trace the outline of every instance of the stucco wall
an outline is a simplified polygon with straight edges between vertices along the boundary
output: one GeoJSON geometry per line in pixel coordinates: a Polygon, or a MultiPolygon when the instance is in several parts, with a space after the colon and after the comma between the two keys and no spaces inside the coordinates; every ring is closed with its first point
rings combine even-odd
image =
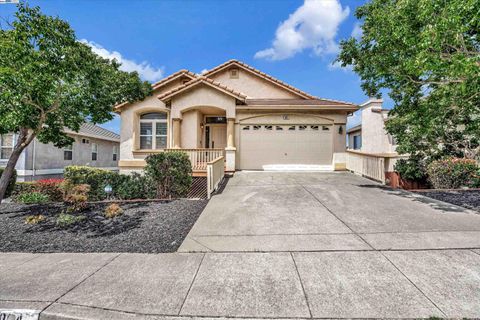
{"type": "Polygon", "coordinates": [[[199,148],[200,146],[199,142],[200,140],[201,131],[199,131],[199,124],[203,115],[197,110],[191,110],[186,112],[182,114],[181,131],[181,144],[182,148],[199,148]]]}
{"type": "Polygon", "coordinates": [[[381,111],[382,105],[382,100],[371,100],[362,106],[361,114],[362,132],[362,144],[361,151],[372,153],[386,153],[395,152],[395,147],[391,144],[391,139],[385,129],[384,122],[386,116],[385,112],[381,111]]]}
{"type": "Polygon", "coordinates": [[[232,97],[221,92],[206,85],[202,85],[193,88],[183,93],[173,97],[171,103],[171,118],[182,118],[182,113],[192,108],[197,107],[208,106],[218,108],[225,110],[227,117],[235,117],[236,111],[236,107],[235,98],[232,97]]]}
{"type": "Polygon", "coordinates": [[[235,79],[230,78],[229,70],[225,70],[213,75],[211,78],[225,85],[230,88],[240,92],[248,96],[248,98],[257,98],[259,99],[263,98],[278,99],[297,99],[301,98],[297,94],[291,93],[271,83],[270,82],[239,68],[239,77],[235,79]]]}
{"type": "MultiPolygon", "coordinates": [[[[133,151],[136,147],[135,139],[138,139],[138,116],[143,113],[156,111],[169,113],[170,112],[163,102],[156,98],[157,93],[155,91],[154,95],[149,97],[142,101],[138,102],[132,107],[124,109],[121,113],[121,117],[120,134],[121,138],[120,147],[120,159],[127,160],[134,159],[139,157],[144,158],[146,155],[134,156],[133,151]]],[[[170,145],[171,135],[169,131],[169,136],[168,145],[170,145]]],[[[169,130],[171,130],[171,126],[169,126],[169,130]]]]}

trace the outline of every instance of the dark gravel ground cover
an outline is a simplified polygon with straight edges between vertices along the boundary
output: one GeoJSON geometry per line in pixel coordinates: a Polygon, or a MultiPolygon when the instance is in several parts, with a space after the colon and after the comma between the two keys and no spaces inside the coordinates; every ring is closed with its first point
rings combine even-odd
{"type": "Polygon", "coordinates": [[[480,212],[480,190],[432,190],[430,191],[420,191],[415,193],[417,193],[434,199],[439,200],[460,206],[480,212]]]}
{"type": "Polygon", "coordinates": [[[9,203],[0,205],[0,252],[127,252],[150,253],[173,252],[177,250],[206,205],[208,200],[187,200],[182,199],[162,202],[133,202],[120,204],[124,212],[121,216],[111,219],[107,219],[102,215],[107,204],[91,204],[89,208],[81,214],[86,217],[81,221],[66,228],[61,228],[56,225],[56,217],[64,208],[62,204],[28,205],[9,203]],[[29,215],[43,214],[46,218],[44,222],[34,225],[25,224],[25,218],[29,215]]]}

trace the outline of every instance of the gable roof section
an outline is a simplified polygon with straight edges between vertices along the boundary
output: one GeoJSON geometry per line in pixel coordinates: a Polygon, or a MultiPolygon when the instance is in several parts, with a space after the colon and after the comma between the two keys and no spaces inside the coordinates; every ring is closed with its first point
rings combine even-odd
{"type": "Polygon", "coordinates": [[[185,84],[175,88],[169,91],[157,96],[157,98],[163,101],[168,101],[174,96],[183,92],[187,91],[196,86],[203,84],[222,92],[244,102],[247,96],[244,94],[231,89],[224,85],[220,83],[208,78],[204,76],[198,76],[197,78],[185,84]]]}
{"type": "Polygon", "coordinates": [[[78,132],[73,131],[67,128],[66,127],[63,132],[82,136],[94,138],[116,142],[120,142],[120,136],[113,132],[91,123],[83,123],[80,128],[78,132]]]}
{"type": "MultiPolygon", "coordinates": [[[[186,69],[182,69],[157,82],[153,84],[152,85],[152,90],[155,90],[160,88],[165,85],[182,77],[186,77],[190,79],[191,80],[195,79],[198,76],[186,69]]],[[[126,101],[114,107],[114,111],[118,112],[119,111],[124,107],[130,104],[130,102],[126,101]]]]}
{"type": "Polygon", "coordinates": [[[255,75],[256,75],[265,80],[288,91],[292,92],[301,97],[305,99],[315,99],[316,97],[305,92],[286,83],[267,74],[244,63],[238,60],[232,59],[202,74],[203,76],[208,77],[232,66],[236,66],[255,75]]]}

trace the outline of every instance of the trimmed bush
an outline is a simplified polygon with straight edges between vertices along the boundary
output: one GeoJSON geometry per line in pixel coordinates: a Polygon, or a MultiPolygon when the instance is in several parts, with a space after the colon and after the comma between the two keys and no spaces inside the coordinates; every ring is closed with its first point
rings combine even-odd
{"type": "Polygon", "coordinates": [[[106,218],[110,219],[114,218],[123,214],[123,210],[120,206],[120,205],[116,203],[112,203],[106,208],[104,214],[106,218]]]}
{"type": "Polygon", "coordinates": [[[428,165],[428,169],[427,170],[430,181],[434,188],[439,189],[454,189],[464,187],[474,187],[478,180],[478,175],[479,167],[477,162],[471,159],[453,158],[448,158],[446,159],[434,161],[428,165]]]}
{"type": "Polygon", "coordinates": [[[101,200],[105,199],[107,195],[104,190],[105,186],[108,184],[112,184],[118,174],[117,172],[89,167],[87,166],[67,166],[64,170],[64,178],[69,180],[72,183],[76,185],[84,184],[88,184],[90,186],[90,190],[88,194],[89,199],[93,201],[101,200]]]}
{"type": "MultiPolygon", "coordinates": [[[[6,192],[4,197],[7,198],[11,196],[14,190],[16,182],[17,177],[17,173],[16,170],[14,170],[11,178],[7,187],[6,192]]],[[[1,177],[5,169],[5,168],[0,167],[0,177],[1,177]]]]}
{"type": "Polygon", "coordinates": [[[179,151],[180,152],[164,152],[148,156],[146,159],[147,164],[145,168],[145,176],[155,185],[156,195],[157,198],[162,199],[183,197],[187,195],[190,189],[192,182],[191,173],[192,175],[191,163],[187,154],[179,151]]]}
{"type": "Polygon", "coordinates": [[[104,190],[106,185],[112,186],[112,192],[111,197],[113,198],[125,200],[154,198],[155,194],[155,191],[152,183],[150,183],[148,178],[137,173],[133,173],[132,175],[125,175],[117,172],[84,166],[69,166],[65,168],[64,177],[73,184],[86,184],[90,185],[90,191],[88,194],[89,199],[93,201],[104,200],[108,197],[104,190]]]}
{"type": "Polygon", "coordinates": [[[21,194],[17,197],[17,201],[21,203],[28,204],[41,204],[49,202],[49,200],[48,196],[38,192],[33,192],[29,193],[25,193],[21,194]]]}

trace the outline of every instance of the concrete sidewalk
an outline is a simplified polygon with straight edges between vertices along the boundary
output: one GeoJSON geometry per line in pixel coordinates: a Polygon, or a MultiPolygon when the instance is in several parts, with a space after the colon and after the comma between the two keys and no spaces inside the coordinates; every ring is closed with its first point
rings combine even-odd
{"type": "Polygon", "coordinates": [[[323,252],[229,253],[120,254],[38,254],[0,253],[0,309],[32,309],[42,320],[79,319],[151,319],[163,319],[184,317],[293,318],[418,318],[434,316],[456,318],[480,318],[480,250],[424,250],[420,251],[345,251],[323,252]]]}

